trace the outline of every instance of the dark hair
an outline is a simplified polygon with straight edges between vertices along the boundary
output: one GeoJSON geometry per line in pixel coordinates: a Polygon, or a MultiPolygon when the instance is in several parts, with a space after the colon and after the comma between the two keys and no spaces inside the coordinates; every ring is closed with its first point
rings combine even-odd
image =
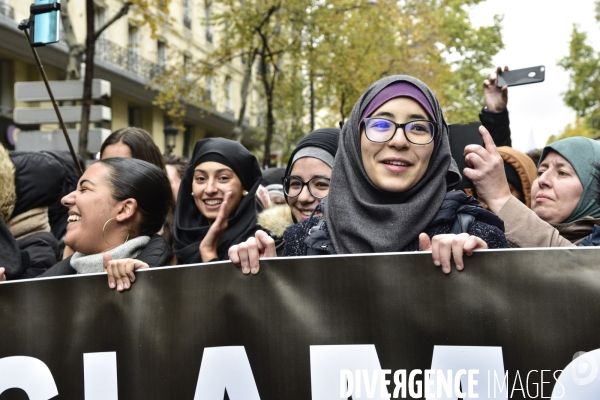
{"type": "Polygon", "coordinates": [[[111,186],[112,197],[118,201],[132,198],[137,201],[137,209],[142,217],[138,230],[138,235],[152,236],[160,230],[168,214],[174,207],[173,195],[168,178],[165,172],[154,165],[145,161],[133,158],[110,158],[97,161],[108,167],[108,180],[111,186]]]}
{"type": "Polygon", "coordinates": [[[535,149],[526,153],[532,160],[537,168],[540,159],[542,154],[542,149],[535,149]]]}
{"type": "Polygon", "coordinates": [[[180,179],[182,179],[185,171],[189,163],[189,159],[180,156],[172,155],[169,155],[165,156],[165,164],[174,166],[178,175],[180,179]]]}
{"type": "Polygon", "coordinates": [[[127,145],[131,149],[132,158],[143,160],[155,165],[165,171],[165,163],[162,155],[159,149],[154,142],[150,134],[146,131],[137,127],[126,127],[113,132],[103,143],[101,147],[100,154],[102,154],[107,146],[121,142],[127,145]]]}

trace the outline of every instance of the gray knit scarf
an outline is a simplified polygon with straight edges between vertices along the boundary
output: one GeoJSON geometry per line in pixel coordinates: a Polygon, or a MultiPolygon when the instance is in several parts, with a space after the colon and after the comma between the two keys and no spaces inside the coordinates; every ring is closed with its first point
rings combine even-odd
{"type": "Polygon", "coordinates": [[[330,189],[325,214],[327,224],[335,249],[339,254],[385,252],[399,252],[417,238],[434,218],[443,201],[447,191],[460,183],[460,174],[450,152],[448,129],[438,102],[432,91],[421,80],[405,75],[396,75],[379,80],[366,90],[355,105],[348,120],[344,123],[332,172],[330,189]],[[359,126],[361,116],[378,93],[391,84],[400,81],[411,83],[423,92],[430,104],[438,125],[438,137],[426,172],[419,182],[408,191],[401,193],[393,193],[384,191],[375,186],[369,178],[362,163],[359,126]]]}
{"type": "MultiPolygon", "coordinates": [[[[103,272],[103,253],[89,255],[85,255],[79,252],[75,252],[72,256],[70,262],[71,267],[77,271],[77,274],[82,274],[103,272]]],[[[150,236],[138,236],[107,252],[112,256],[113,259],[135,258],[143,250],[150,240],[150,236]]]]}

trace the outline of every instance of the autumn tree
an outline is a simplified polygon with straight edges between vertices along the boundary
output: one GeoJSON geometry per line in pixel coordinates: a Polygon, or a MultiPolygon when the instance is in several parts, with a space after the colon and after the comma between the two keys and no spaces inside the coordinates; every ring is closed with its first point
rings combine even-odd
{"type": "Polygon", "coordinates": [[[202,60],[197,60],[201,70],[197,76],[216,74],[239,56],[245,59],[242,90],[242,104],[236,128],[238,137],[247,102],[248,87],[254,79],[256,88],[260,88],[264,99],[264,158],[268,164],[273,142],[286,154],[302,135],[318,126],[337,126],[339,121],[346,119],[361,93],[378,78],[400,73],[412,75],[423,80],[436,92],[449,121],[456,123],[476,120],[482,101],[481,82],[485,79],[484,70],[492,67],[491,58],[503,47],[500,29],[501,17],[495,17],[493,26],[474,28],[469,19],[469,10],[483,0],[287,0],[247,1],[213,0],[212,4],[220,10],[212,19],[219,36],[213,50],[202,60]]]}
{"type": "Polygon", "coordinates": [[[124,1],[121,8],[100,27],[94,26],[94,0],[86,0],[86,36],[85,43],[80,43],[75,34],[69,11],[69,0],[63,0],[61,12],[61,19],[66,43],[69,48],[66,76],[66,80],[81,80],[80,71],[81,62],[85,59],[85,73],[83,86],[82,113],[80,125],[78,154],[84,159],[88,158],[87,150],[90,110],[92,103],[92,93],[91,89],[94,72],[95,45],[101,34],[115,22],[131,12],[133,20],[140,25],[146,24],[150,26],[152,33],[156,32],[159,23],[168,21],[168,8],[171,0],[161,0],[157,6],[155,1],[149,0],[134,0],[124,1]],[[163,13],[157,12],[160,8],[163,13]]]}
{"type": "MultiPolygon", "coordinates": [[[[569,72],[570,78],[569,86],[562,96],[566,105],[575,110],[578,118],[574,125],[584,128],[581,133],[586,133],[591,137],[600,135],[600,53],[593,48],[588,42],[586,33],[581,31],[578,26],[574,25],[571,36],[568,55],[559,61],[559,65],[569,72]]],[[[600,23],[600,1],[596,1],[596,18],[600,23]]],[[[572,130],[567,127],[563,133],[555,139],[563,138],[565,134],[569,134],[572,130]]]]}
{"type": "Polygon", "coordinates": [[[588,123],[584,117],[577,116],[575,122],[567,125],[559,134],[550,136],[547,141],[547,145],[561,139],[578,136],[582,136],[592,138],[596,138],[599,134],[598,130],[591,127],[588,123]]]}
{"type": "Polygon", "coordinates": [[[474,28],[469,19],[468,10],[482,0],[382,0],[360,2],[346,1],[336,1],[314,6],[310,15],[316,21],[308,26],[313,28],[310,42],[317,43],[320,51],[316,51],[311,47],[306,51],[309,68],[318,77],[320,106],[330,108],[331,123],[347,117],[360,94],[377,79],[399,73],[412,75],[426,82],[437,94],[448,120],[458,123],[476,120],[482,101],[481,83],[485,77],[483,71],[491,66],[491,59],[502,47],[500,17],[495,17],[493,26],[474,28]]]}

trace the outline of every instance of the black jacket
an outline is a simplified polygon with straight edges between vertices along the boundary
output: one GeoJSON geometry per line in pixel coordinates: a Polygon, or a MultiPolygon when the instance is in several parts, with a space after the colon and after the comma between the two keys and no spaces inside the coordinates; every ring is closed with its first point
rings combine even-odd
{"type": "MultiPolygon", "coordinates": [[[[150,241],[142,251],[136,258],[137,259],[148,264],[150,268],[166,266],[172,255],[168,245],[163,237],[157,234],[154,234],[150,241]]],[[[76,270],[71,267],[70,262],[71,257],[68,257],[55,265],[39,276],[42,277],[59,276],[77,274],[76,270]]]]}
{"type": "Polygon", "coordinates": [[[62,151],[52,152],[29,152],[11,151],[10,157],[16,169],[15,181],[17,194],[17,201],[13,215],[14,216],[36,207],[49,206],[49,215],[51,231],[59,241],[66,233],[68,209],[61,204],[61,198],[75,190],[80,177],[78,171],[74,165],[70,153],[62,151]]]}
{"type": "Polygon", "coordinates": [[[484,107],[479,115],[480,121],[484,127],[488,130],[497,147],[504,146],[512,146],[510,126],[508,111],[506,110],[499,113],[489,112],[484,107]]]}
{"type": "Polygon", "coordinates": [[[5,274],[8,280],[33,278],[42,273],[55,264],[59,258],[59,249],[58,242],[54,236],[49,232],[40,232],[31,234],[17,241],[2,220],[0,218],[0,267],[5,267],[5,274]]]}

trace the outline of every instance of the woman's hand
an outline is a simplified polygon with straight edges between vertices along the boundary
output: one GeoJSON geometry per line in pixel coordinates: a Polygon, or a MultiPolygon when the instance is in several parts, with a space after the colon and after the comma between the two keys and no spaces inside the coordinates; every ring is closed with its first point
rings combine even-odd
{"type": "Polygon", "coordinates": [[[219,209],[219,212],[215,220],[211,225],[207,233],[199,246],[199,250],[202,262],[207,262],[218,257],[217,250],[218,244],[221,238],[228,226],[228,219],[231,212],[229,205],[229,201],[233,192],[227,191],[224,196],[224,198],[219,209]]]}
{"type": "Polygon", "coordinates": [[[463,255],[471,256],[474,250],[483,249],[488,249],[487,243],[480,238],[466,233],[435,235],[431,241],[426,233],[419,234],[419,246],[422,251],[431,251],[433,262],[436,266],[441,266],[444,273],[448,275],[451,271],[451,258],[454,259],[458,272],[464,270],[463,255]]]}
{"type": "Polygon", "coordinates": [[[0,268],[0,282],[2,281],[6,281],[5,268],[1,267],[0,268]]]}
{"type": "Polygon", "coordinates": [[[268,190],[261,184],[258,188],[256,193],[256,197],[257,199],[263,207],[265,209],[267,209],[273,206],[268,190]]]}
{"type": "Polygon", "coordinates": [[[103,258],[103,266],[108,276],[108,283],[110,288],[114,290],[115,286],[119,292],[130,289],[132,284],[136,279],[134,271],[140,269],[145,269],[149,268],[148,264],[135,259],[127,259],[113,260],[111,255],[108,253],[104,253],[103,258]]]}
{"type": "Polygon", "coordinates": [[[491,136],[485,127],[480,126],[479,130],[486,148],[476,145],[469,145],[465,147],[464,154],[466,163],[471,167],[463,169],[463,174],[473,182],[479,198],[486,203],[491,211],[497,214],[504,205],[512,196],[507,181],[504,168],[504,162],[491,136]]]}
{"type": "MultiPolygon", "coordinates": [[[[497,67],[496,71],[496,75],[491,76],[483,82],[484,94],[484,98],[487,110],[491,112],[498,113],[505,111],[507,106],[508,98],[508,87],[504,85],[501,89],[497,87],[497,77],[502,71],[502,67],[497,67]]],[[[508,67],[504,66],[504,71],[508,71],[508,67]]]]}
{"type": "Polygon", "coordinates": [[[241,269],[244,274],[257,274],[260,268],[259,263],[259,259],[267,257],[277,257],[276,249],[274,240],[266,232],[259,230],[255,232],[255,237],[251,237],[246,241],[231,247],[228,252],[230,260],[237,266],[241,266],[241,269]]]}

